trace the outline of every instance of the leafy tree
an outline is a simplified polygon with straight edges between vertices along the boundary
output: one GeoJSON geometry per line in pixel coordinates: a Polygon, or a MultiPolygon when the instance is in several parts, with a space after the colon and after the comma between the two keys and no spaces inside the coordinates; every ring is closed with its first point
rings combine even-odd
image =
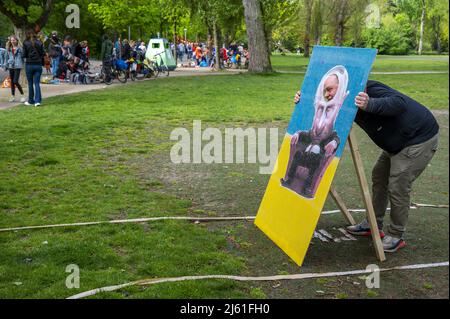
{"type": "Polygon", "coordinates": [[[158,15],[160,3],[155,0],[136,0],[126,1],[104,0],[95,0],[89,2],[88,10],[94,17],[100,21],[106,30],[115,30],[121,34],[126,33],[129,27],[140,32],[139,36],[142,36],[144,31],[145,33],[156,32],[159,24],[158,15]]]}
{"type": "Polygon", "coordinates": [[[416,48],[418,53],[422,55],[423,45],[423,39],[425,26],[426,12],[428,3],[428,0],[392,0],[391,5],[393,8],[394,13],[404,13],[408,16],[410,24],[412,25],[415,33],[416,43],[416,48]]]}
{"type": "Polygon", "coordinates": [[[439,54],[443,51],[443,47],[442,42],[447,42],[447,49],[448,51],[448,23],[449,9],[449,5],[448,1],[444,0],[429,0],[429,8],[427,13],[427,17],[430,23],[431,29],[432,46],[439,54]],[[445,32],[446,32],[447,37],[445,40],[445,32]]]}
{"type": "Polygon", "coordinates": [[[57,31],[61,40],[65,35],[69,35],[78,40],[78,41],[87,40],[91,51],[91,55],[95,56],[98,53],[101,46],[101,38],[104,32],[103,26],[100,20],[96,19],[94,15],[88,10],[88,4],[92,1],[86,0],[60,0],[54,4],[54,8],[44,29],[43,30],[45,34],[49,34],[53,31],[57,31]],[[70,4],[76,4],[80,10],[80,29],[71,29],[67,28],[65,21],[68,13],[66,13],[65,8],[70,4]]]}
{"type": "Polygon", "coordinates": [[[0,36],[1,38],[5,38],[10,35],[14,32],[13,25],[8,18],[4,15],[0,13],[0,26],[1,24],[0,32],[0,36]]]}
{"type": "Polygon", "coordinates": [[[0,3],[0,12],[7,17],[8,17],[13,24],[15,33],[22,41],[25,37],[25,31],[29,29],[33,29],[38,32],[48,21],[54,2],[53,0],[2,0],[0,3]]]}
{"type": "MultiPolygon", "coordinates": [[[[212,54],[212,45],[218,53],[219,52],[220,46],[220,38],[225,38],[229,37],[230,33],[236,33],[237,27],[235,26],[231,28],[227,25],[235,23],[239,25],[242,23],[243,15],[243,8],[240,0],[233,0],[225,2],[221,0],[211,0],[207,1],[199,0],[190,0],[191,16],[192,19],[198,19],[199,21],[203,21],[207,31],[208,44],[210,55],[212,54]],[[226,28],[228,32],[222,34],[221,30],[225,30],[226,28]]],[[[215,67],[219,68],[220,62],[219,64],[220,55],[216,53],[216,60],[215,67]]]]}
{"type": "Polygon", "coordinates": [[[378,29],[374,28],[366,29],[363,31],[362,36],[365,46],[374,48],[378,48],[379,54],[400,55],[408,54],[409,50],[411,47],[411,30],[404,26],[408,18],[404,14],[400,14],[395,17],[391,16],[386,16],[383,18],[382,27],[378,29]]]}
{"type": "Polygon", "coordinates": [[[262,16],[263,20],[265,37],[266,37],[267,49],[270,55],[272,51],[272,45],[273,41],[272,37],[273,31],[277,28],[282,27],[294,22],[298,18],[299,0],[280,0],[276,1],[270,0],[259,0],[261,7],[262,16]]]}

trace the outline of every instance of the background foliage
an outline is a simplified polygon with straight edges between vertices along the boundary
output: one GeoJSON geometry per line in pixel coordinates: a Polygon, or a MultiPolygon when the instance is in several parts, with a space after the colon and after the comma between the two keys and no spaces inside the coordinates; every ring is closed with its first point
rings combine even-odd
{"type": "MultiPolygon", "coordinates": [[[[449,45],[448,34],[448,2],[444,0],[344,0],[261,0],[267,37],[273,50],[290,51],[303,50],[306,25],[307,5],[311,6],[311,45],[340,45],[377,48],[383,54],[401,55],[414,53],[419,50],[421,16],[424,11],[423,53],[437,53],[448,52],[449,45]],[[343,34],[342,42],[336,43],[340,27],[343,34]],[[377,8],[377,12],[373,12],[372,8],[377,8]]],[[[247,43],[243,5],[241,0],[222,1],[218,0],[130,0],[126,1],[104,0],[61,0],[53,2],[53,8],[48,21],[43,28],[44,33],[48,34],[53,30],[58,30],[62,35],[69,34],[80,40],[89,40],[94,56],[98,49],[101,37],[105,33],[127,39],[130,27],[130,38],[147,40],[158,35],[173,40],[186,38],[196,42],[207,42],[212,36],[213,25],[216,24],[219,41],[228,46],[231,42],[247,43]],[[65,25],[66,6],[71,3],[77,4],[80,8],[81,16],[81,29],[67,29],[65,25]]],[[[28,0],[28,6],[22,6],[12,1],[5,1],[1,6],[17,15],[27,15],[28,22],[35,21],[42,12],[45,1],[28,0]]],[[[5,14],[0,14],[0,37],[5,37],[15,31],[12,22],[5,14]]]]}

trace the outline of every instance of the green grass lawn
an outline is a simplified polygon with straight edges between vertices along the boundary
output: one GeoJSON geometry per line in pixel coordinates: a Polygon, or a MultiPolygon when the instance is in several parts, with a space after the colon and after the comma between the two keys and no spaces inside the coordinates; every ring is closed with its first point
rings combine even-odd
{"type": "MultiPolygon", "coordinates": [[[[421,57],[417,56],[377,56],[373,69],[373,72],[389,72],[412,71],[437,71],[448,72],[449,68],[449,63],[448,56],[425,56],[421,57]]],[[[306,72],[309,61],[310,60],[299,56],[291,54],[284,56],[276,54],[272,56],[272,64],[274,69],[278,71],[289,71],[306,72]]]]}
{"type": "MultiPolygon", "coordinates": [[[[303,76],[279,74],[267,76],[240,75],[166,79],[107,89],[100,91],[46,99],[44,108],[20,107],[0,112],[0,228],[6,227],[159,216],[180,216],[255,215],[269,177],[258,174],[259,165],[174,165],[169,162],[170,132],[177,127],[191,128],[193,119],[203,120],[204,127],[279,127],[281,139],[293,109],[293,94],[300,86],[303,76]]],[[[214,274],[269,275],[288,273],[334,271],[366,268],[366,264],[377,263],[369,241],[361,240],[336,246],[313,242],[302,270],[298,268],[269,240],[249,222],[198,224],[168,221],[130,225],[113,225],[0,233],[0,298],[62,298],[91,289],[140,279],[173,276],[214,274]],[[81,289],[69,290],[65,287],[66,267],[75,263],[81,268],[81,289]]],[[[166,284],[149,288],[135,287],[95,296],[99,298],[258,298],[262,297],[315,298],[317,290],[326,290],[328,297],[369,297],[365,286],[352,284],[359,278],[346,278],[340,280],[291,282],[275,287],[273,283],[239,283],[220,280],[166,284]]],[[[384,266],[448,261],[448,210],[423,209],[412,213],[408,237],[410,248],[389,259],[384,266]]],[[[376,294],[380,297],[448,297],[448,268],[441,269],[382,274],[383,288],[376,294]]],[[[414,189],[413,199],[421,203],[448,204],[448,113],[437,115],[442,127],[441,151],[414,189]]],[[[438,75],[378,76],[374,77],[398,88],[434,109],[448,110],[448,77],[438,75]]],[[[360,208],[362,204],[349,157],[345,155],[335,185],[351,208],[360,208]]],[[[358,130],[362,152],[368,175],[378,153],[376,147],[358,130]]],[[[320,227],[326,229],[345,225],[340,215],[332,215],[321,218],[320,227]]],[[[333,202],[327,201],[326,208],[334,208],[333,202]]]]}

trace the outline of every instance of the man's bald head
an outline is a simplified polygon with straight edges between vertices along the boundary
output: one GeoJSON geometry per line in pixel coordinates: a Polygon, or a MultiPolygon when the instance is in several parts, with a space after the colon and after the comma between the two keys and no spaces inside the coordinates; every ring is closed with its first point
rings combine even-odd
{"type": "Polygon", "coordinates": [[[324,96],[327,101],[331,101],[335,96],[339,87],[339,80],[337,76],[338,75],[332,74],[334,75],[330,75],[325,81],[324,86],[324,96]]]}

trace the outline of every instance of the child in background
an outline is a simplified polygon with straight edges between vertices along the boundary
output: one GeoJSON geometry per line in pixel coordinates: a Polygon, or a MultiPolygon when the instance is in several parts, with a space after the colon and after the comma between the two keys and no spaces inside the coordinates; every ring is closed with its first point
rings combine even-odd
{"type": "Polygon", "coordinates": [[[51,61],[49,56],[47,52],[44,57],[44,66],[46,70],[47,75],[48,74],[52,74],[51,65],[51,61]]]}

